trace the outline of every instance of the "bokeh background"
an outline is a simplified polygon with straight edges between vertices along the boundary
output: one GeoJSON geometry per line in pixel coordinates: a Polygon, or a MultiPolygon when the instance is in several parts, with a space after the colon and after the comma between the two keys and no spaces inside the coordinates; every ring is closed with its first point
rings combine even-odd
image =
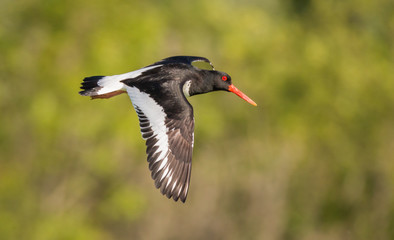
{"type": "Polygon", "coordinates": [[[331,239],[394,239],[394,2],[390,0],[327,0],[245,0],[156,1],[0,0],[0,239],[95,239],[331,239]],[[140,135],[137,118],[126,94],[107,100],[91,100],[78,95],[81,80],[86,76],[118,74],[134,70],[172,55],[195,55],[208,57],[217,69],[229,72],[235,85],[258,103],[258,107],[253,107],[234,95],[220,92],[197,96],[190,99],[194,107],[196,120],[194,157],[190,192],[186,204],[166,199],[155,188],[147,166],[144,143],[140,135]]]}

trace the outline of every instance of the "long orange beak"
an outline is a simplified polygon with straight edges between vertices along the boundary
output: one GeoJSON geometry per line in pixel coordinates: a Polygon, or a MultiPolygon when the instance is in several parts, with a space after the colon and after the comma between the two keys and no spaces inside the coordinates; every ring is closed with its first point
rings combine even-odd
{"type": "Polygon", "coordinates": [[[228,89],[229,91],[234,93],[249,103],[255,106],[257,106],[257,104],[251,99],[246,95],[239,90],[232,84],[231,84],[228,89]]]}

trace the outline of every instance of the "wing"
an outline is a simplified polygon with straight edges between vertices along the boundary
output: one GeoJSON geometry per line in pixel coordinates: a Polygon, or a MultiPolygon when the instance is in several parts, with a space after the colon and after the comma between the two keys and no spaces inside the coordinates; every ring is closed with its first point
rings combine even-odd
{"type": "Polygon", "coordinates": [[[143,92],[138,87],[127,86],[126,88],[135,109],[139,118],[141,133],[147,147],[146,151],[152,178],[154,179],[156,188],[160,188],[162,194],[177,201],[179,199],[185,203],[189,187],[191,172],[191,165],[194,134],[194,128],[193,109],[182,94],[182,101],[174,101],[172,96],[160,90],[160,102],[167,103],[171,102],[171,108],[165,108],[158,104],[158,100],[155,100],[156,94],[143,92]]]}
{"type": "Polygon", "coordinates": [[[149,66],[148,67],[152,66],[170,64],[171,63],[181,63],[191,65],[201,69],[211,70],[215,70],[212,64],[208,59],[204,57],[192,56],[174,56],[172,57],[166,58],[153,64],[149,66]],[[206,63],[206,65],[202,64],[200,63],[206,63]]]}

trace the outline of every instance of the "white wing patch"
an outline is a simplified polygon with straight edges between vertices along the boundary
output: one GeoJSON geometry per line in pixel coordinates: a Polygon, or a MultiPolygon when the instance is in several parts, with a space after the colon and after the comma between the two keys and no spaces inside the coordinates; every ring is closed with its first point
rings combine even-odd
{"type": "Polygon", "coordinates": [[[180,120],[169,119],[162,106],[157,103],[149,94],[142,91],[135,87],[126,85],[126,89],[139,118],[142,137],[146,142],[149,166],[152,178],[154,179],[156,188],[159,188],[162,194],[177,201],[179,199],[185,203],[189,187],[191,168],[191,163],[192,149],[194,138],[193,132],[194,128],[194,120],[187,118],[180,120]],[[180,131],[184,131],[186,135],[182,135],[180,131]]]}
{"type": "Polygon", "coordinates": [[[115,91],[122,90],[128,90],[124,88],[127,87],[120,81],[127,79],[135,78],[139,76],[146,71],[162,66],[163,65],[155,65],[153,66],[147,67],[134,71],[127,73],[117,75],[107,76],[104,77],[97,82],[98,86],[103,87],[96,93],[100,95],[108,93],[115,91]]]}
{"type": "MultiPolygon", "coordinates": [[[[138,88],[126,86],[126,89],[134,107],[137,113],[141,110],[149,122],[149,126],[143,128],[148,128],[150,127],[153,133],[152,137],[158,140],[154,146],[157,147],[156,153],[160,155],[156,158],[156,162],[160,162],[159,170],[166,166],[168,162],[168,154],[169,148],[167,132],[168,130],[165,124],[165,119],[166,115],[162,107],[155,102],[155,100],[145,93],[138,90],[138,88]]],[[[141,129],[141,133],[144,134],[142,127],[141,129]]],[[[147,139],[143,134],[143,138],[146,140],[147,139]]],[[[167,174],[163,174],[163,177],[167,174]]],[[[165,170],[168,171],[167,167],[165,170]]]]}

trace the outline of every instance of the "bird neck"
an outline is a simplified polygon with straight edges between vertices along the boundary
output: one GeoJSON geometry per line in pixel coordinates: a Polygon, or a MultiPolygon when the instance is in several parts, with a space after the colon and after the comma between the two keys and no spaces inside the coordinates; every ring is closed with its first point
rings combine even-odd
{"type": "MultiPolygon", "coordinates": [[[[202,74],[199,75],[194,78],[190,82],[188,88],[189,96],[193,96],[195,95],[207,93],[215,90],[214,87],[214,83],[212,73],[209,71],[205,71],[203,70],[202,74]]],[[[186,87],[189,81],[186,81],[184,87],[186,87]]]]}
{"type": "Polygon", "coordinates": [[[207,93],[213,91],[214,91],[214,89],[213,85],[209,82],[205,80],[201,81],[197,81],[199,82],[193,81],[192,80],[189,89],[189,96],[193,96],[195,95],[207,93]]]}

